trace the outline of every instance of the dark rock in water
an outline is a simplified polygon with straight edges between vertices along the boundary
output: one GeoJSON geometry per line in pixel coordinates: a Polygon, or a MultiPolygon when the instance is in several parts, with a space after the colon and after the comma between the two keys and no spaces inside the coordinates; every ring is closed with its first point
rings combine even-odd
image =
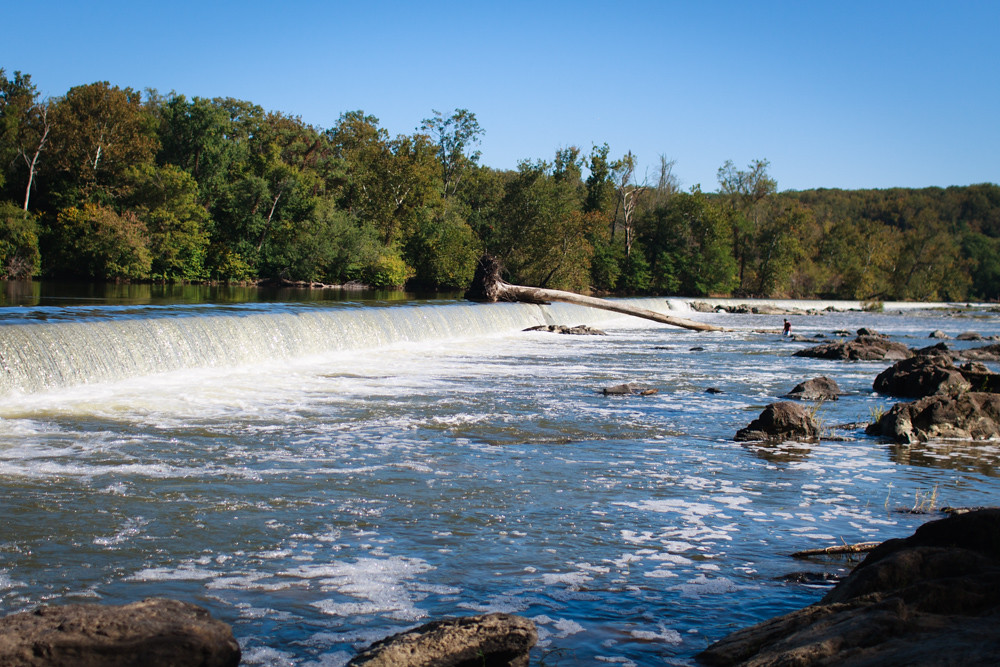
{"type": "Polygon", "coordinates": [[[795,386],[785,397],[800,400],[838,400],[839,396],[843,394],[835,380],[825,376],[821,376],[803,382],[795,386]]]}
{"type": "Polygon", "coordinates": [[[724,393],[723,391],[717,388],[713,387],[710,387],[705,390],[706,393],[713,394],[720,394],[724,393]]]}
{"type": "Polygon", "coordinates": [[[206,610],[193,604],[167,599],[149,599],[121,606],[82,604],[59,606],[43,606],[33,611],[13,614],[0,619],[0,665],[15,667],[95,667],[140,665],[146,667],[200,666],[205,667],[234,667],[240,663],[241,652],[230,627],[221,621],[213,619],[206,610]]]}
{"type": "Polygon", "coordinates": [[[940,393],[967,391],[971,386],[960,370],[953,366],[950,356],[935,354],[925,354],[898,361],[875,377],[873,385],[874,391],[886,395],[911,398],[917,398],[940,393]]]}
{"type": "Polygon", "coordinates": [[[951,358],[951,352],[949,347],[946,343],[941,342],[934,345],[922,348],[911,350],[915,355],[943,355],[951,358]]]}
{"type": "Polygon", "coordinates": [[[1000,344],[994,344],[962,351],[958,353],[959,357],[966,360],[979,361],[1000,361],[1000,344]]]}
{"type": "Polygon", "coordinates": [[[882,336],[874,336],[866,335],[847,342],[835,342],[823,344],[795,352],[793,356],[840,360],[858,360],[863,361],[904,359],[912,356],[912,352],[903,344],[890,341],[882,336]]]}
{"type": "Polygon", "coordinates": [[[937,339],[950,339],[950,336],[944,332],[940,330],[934,330],[929,336],[930,338],[937,339]]]}
{"type": "Polygon", "coordinates": [[[867,336],[882,337],[887,337],[887,335],[881,333],[873,329],[863,327],[858,329],[856,333],[859,337],[867,336]]]}
{"type": "Polygon", "coordinates": [[[876,547],[856,569],[828,593],[819,603],[738,631],[717,642],[696,657],[703,664],[721,667],[751,664],[755,667],[800,666],[832,666],[959,665],[964,667],[1000,665],[1000,509],[988,509],[954,516],[924,524],[910,538],[889,540],[876,547]]]}
{"type": "Polygon", "coordinates": [[[525,329],[523,331],[540,331],[573,335],[608,335],[603,331],[584,325],[580,325],[572,327],[564,325],[539,325],[525,329]]]}
{"type": "Polygon", "coordinates": [[[815,439],[818,435],[819,429],[811,413],[801,405],[790,402],[778,402],[767,406],[761,414],[745,428],[739,430],[733,439],[737,441],[785,440],[806,440],[815,439]]]}
{"type": "Polygon", "coordinates": [[[709,313],[716,312],[720,307],[716,306],[703,302],[691,302],[689,305],[693,311],[703,313],[709,313]]]}
{"type": "Polygon", "coordinates": [[[982,335],[977,332],[973,332],[964,332],[958,335],[955,339],[962,341],[979,341],[983,340],[982,335]]]}
{"type": "Polygon", "coordinates": [[[965,392],[956,396],[941,394],[925,397],[914,402],[897,404],[880,418],[878,422],[869,426],[865,431],[870,435],[886,436],[903,443],[924,442],[930,439],[942,438],[966,440],[986,440],[1000,437],[1000,393],[965,392]]]}
{"type": "Polygon", "coordinates": [[[704,351],[705,349],[704,347],[696,346],[697,347],[693,347],[689,348],[689,351],[695,352],[700,351],[704,351]]]}
{"type": "Polygon", "coordinates": [[[485,665],[492,667],[527,667],[530,649],[537,643],[538,637],[534,622],[523,617],[501,613],[434,621],[409,631],[394,635],[377,642],[357,655],[348,663],[348,667],[478,667],[485,665]]]}
{"type": "Polygon", "coordinates": [[[603,388],[600,392],[605,395],[653,395],[659,392],[658,390],[636,383],[632,382],[603,388]]]}

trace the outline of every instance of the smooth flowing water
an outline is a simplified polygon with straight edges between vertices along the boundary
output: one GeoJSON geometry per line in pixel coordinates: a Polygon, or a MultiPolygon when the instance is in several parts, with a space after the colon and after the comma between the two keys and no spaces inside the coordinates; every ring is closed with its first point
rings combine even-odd
{"type": "MultiPolygon", "coordinates": [[[[233,626],[248,665],[343,665],[360,646],[437,617],[506,610],[534,619],[541,633],[534,664],[691,664],[693,655],[730,631],[817,601],[827,588],[786,576],[798,572],[844,574],[854,563],[844,560],[795,561],[788,554],[802,549],[904,536],[935,515],[900,512],[899,508],[992,505],[1000,495],[1000,443],[940,443],[899,447],[835,425],[865,421],[894,401],[871,393],[872,379],[888,364],[832,362],[791,356],[805,346],[754,329],[780,329],[781,316],[675,313],[737,330],[702,334],[568,305],[313,302],[210,305],[33,306],[0,308],[0,612],[20,611],[41,603],[98,602],[117,604],[157,595],[193,601],[233,626]],[[826,431],[849,439],[767,446],[732,442],[733,434],[800,381],[820,375],[833,376],[848,395],[816,408],[826,431]],[[521,331],[544,323],[587,324],[607,330],[608,336],[571,336],[521,331]],[[599,389],[631,380],[660,390],[653,396],[604,396],[599,389]]],[[[915,348],[930,344],[929,332],[1000,334],[1000,317],[984,310],[911,310],[881,314],[842,312],[792,317],[796,333],[821,334],[872,326],[915,348]]],[[[636,302],[662,312],[688,310],[685,300],[636,302]]]]}

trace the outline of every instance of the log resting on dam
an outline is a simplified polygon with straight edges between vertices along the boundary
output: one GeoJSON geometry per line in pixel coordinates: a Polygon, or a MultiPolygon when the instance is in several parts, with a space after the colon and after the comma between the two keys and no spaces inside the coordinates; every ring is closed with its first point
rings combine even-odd
{"type": "Polygon", "coordinates": [[[503,301],[542,304],[557,301],[606,310],[623,314],[642,318],[677,327],[699,331],[724,331],[724,328],[679,317],[671,316],[613,301],[581,295],[573,292],[543,288],[514,285],[506,282],[501,278],[502,266],[499,259],[486,255],[480,258],[472,284],[465,294],[467,300],[482,302],[494,302],[503,301]]]}

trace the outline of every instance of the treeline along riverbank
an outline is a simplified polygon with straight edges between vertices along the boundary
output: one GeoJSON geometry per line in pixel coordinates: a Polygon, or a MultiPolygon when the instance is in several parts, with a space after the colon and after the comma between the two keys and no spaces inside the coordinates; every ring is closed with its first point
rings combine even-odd
{"type": "Polygon", "coordinates": [[[717,192],[681,191],[672,161],[662,156],[657,174],[638,174],[635,154],[613,155],[608,145],[562,148],[550,159],[525,159],[515,171],[483,166],[476,148],[484,131],[471,111],[433,112],[409,135],[390,136],[375,117],[358,110],[343,113],[332,128],[312,127],[294,115],[266,110],[249,101],[136,91],[102,82],[74,87],[60,97],[42,100],[29,74],[0,72],[0,278],[48,277],[78,280],[235,282],[273,279],[341,284],[356,281],[378,288],[464,289],[483,251],[501,258],[515,284],[623,294],[666,293],[866,299],[993,300],[1000,298],[1000,185],[919,189],[780,192],[763,159],[738,169],[731,161],[719,167],[717,192]]]}

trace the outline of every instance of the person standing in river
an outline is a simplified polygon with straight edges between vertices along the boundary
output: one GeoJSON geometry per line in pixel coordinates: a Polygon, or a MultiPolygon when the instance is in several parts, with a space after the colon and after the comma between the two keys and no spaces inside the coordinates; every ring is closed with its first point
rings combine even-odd
{"type": "Polygon", "coordinates": [[[786,319],[784,319],[783,330],[782,335],[787,337],[791,337],[791,323],[786,319]]]}

